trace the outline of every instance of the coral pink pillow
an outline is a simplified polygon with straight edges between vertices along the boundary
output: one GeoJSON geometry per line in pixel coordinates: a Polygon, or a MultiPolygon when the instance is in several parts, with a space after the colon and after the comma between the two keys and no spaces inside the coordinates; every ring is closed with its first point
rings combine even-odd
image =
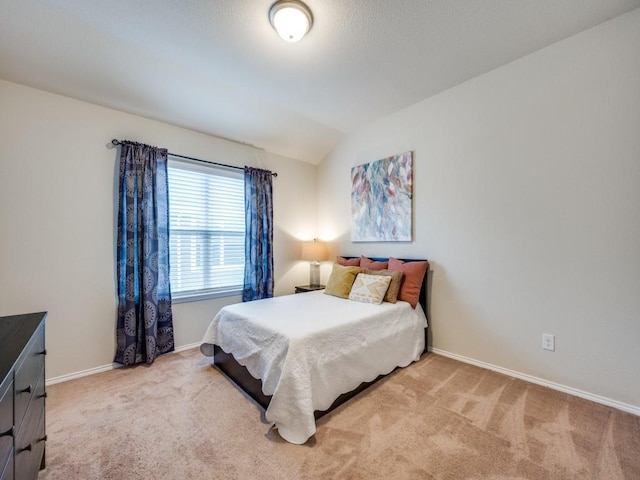
{"type": "Polygon", "coordinates": [[[366,257],[361,256],[359,266],[363,268],[368,268],[372,270],[382,270],[388,268],[388,262],[382,261],[374,261],[366,257]]]}
{"type": "Polygon", "coordinates": [[[336,260],[336,261],[339,265],[346,266],[360,266],[360,258],[355,258],[347,259],[343,257],[339,256],[338,256],[336,260]]]}
{"type": "Polygon", "coordinates": [[[389,257],[389,270],[404,272],[403,278],[398,296],[399,300],[405,301],[411,304],[414,309],[418,303],[420,291],[422,286],[424,277],[428,268],[428,261],[404,262],[395,258],[389,257]]]}

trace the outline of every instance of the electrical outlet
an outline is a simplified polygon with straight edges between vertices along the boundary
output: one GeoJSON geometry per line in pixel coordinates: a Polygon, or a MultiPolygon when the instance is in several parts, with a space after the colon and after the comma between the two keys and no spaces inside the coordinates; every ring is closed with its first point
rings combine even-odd
{"type": "Polygon", "coordinates": [[[555,336],[551,334],[543,334],[542,337],[542,348],[546,350],[554,351],[555,349],[555,336]]]}

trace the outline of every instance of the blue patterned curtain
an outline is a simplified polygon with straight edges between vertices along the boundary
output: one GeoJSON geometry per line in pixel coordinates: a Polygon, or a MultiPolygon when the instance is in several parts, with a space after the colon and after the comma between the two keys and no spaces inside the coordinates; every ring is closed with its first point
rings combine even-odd
{"type": "Polygon", "coordinates": [[[167,150],[131,142],[122,142],[119,173],[119,200],[117,242],[117,271],[118,293],[117,346],[115,362],[127,365],[146,362],[151,364],[157,356],[174,350],[173,326],[169,274],[169,243],[167,150]]]}
{"type": "Polygon", "coordinates": [[[272,297],[274,288],[273,267],[273,217],[272,194],[272,172],[245,166],[244,172],[245,186],[245,209],[246,226],[245,245],[245,260],[243,301],[248,301],[272,297]]]}

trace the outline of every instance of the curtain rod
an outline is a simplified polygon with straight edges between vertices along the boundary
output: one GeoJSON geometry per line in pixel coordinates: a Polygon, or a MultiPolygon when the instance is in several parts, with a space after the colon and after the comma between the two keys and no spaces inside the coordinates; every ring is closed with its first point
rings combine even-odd
{"type": "MultiPolygon", "coordinates": [[[[180,155],[169,152],[168,151],[168,155],[172,155],[171,156],[189,160],[210,165],[215,165],[233,169],[244,170],[244,168],[242,167],[217,162],[202,160],[197,158],[180,155]]],[[[111,144],[115,146],[121,145],[124,143],[116,139],[112,139],[111,144]]],[[[277,172],[272,172],[272,176],[276,177],[278,176],[277,172]]]]}

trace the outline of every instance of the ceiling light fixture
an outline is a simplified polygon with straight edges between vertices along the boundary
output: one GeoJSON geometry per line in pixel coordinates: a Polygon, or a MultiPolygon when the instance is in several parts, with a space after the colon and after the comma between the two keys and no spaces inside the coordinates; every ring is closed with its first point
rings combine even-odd
{"type": "Polygon", "coordinates": [[[270,22],[282,39],[289,42],[296,42],[303,38],[306,33],[311,29],[313,22],[313,18],[312,13],[308,6],[302,2],[297,0],[279,0],[271,6],[269,13],[269,18],[270,22]]]}

